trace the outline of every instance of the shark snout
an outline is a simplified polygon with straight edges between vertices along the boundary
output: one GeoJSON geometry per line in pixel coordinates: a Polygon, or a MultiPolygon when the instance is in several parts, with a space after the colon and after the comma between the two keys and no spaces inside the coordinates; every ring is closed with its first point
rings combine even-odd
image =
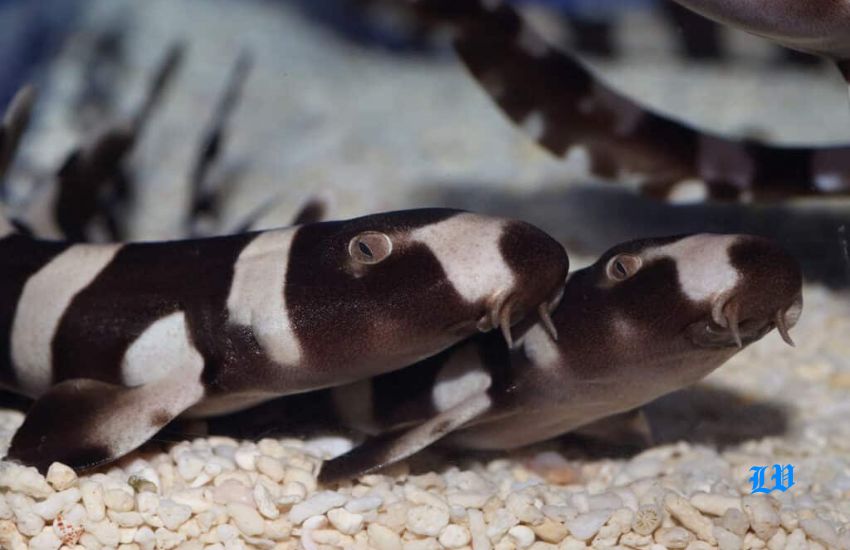
{"type": "Polygon", "coordinates": [[[802,276],[798,263],[786,252],[771,240],[755,237],[746,237],[730,250],[730,255],[739,275],[735,287],[719,296],[712,304],[712,320],[719,327],[725,329],[739,347],[758,339],[775,327],[786,344],[795,345],[789,331],[798,323],[802,308],[802,276]]]}
{"type": "Polygon", "coordinates": [[[563,246],[543,231],[525,222],[513,221],[505,227],[500,243],[500,249],[504,260],[513,273],[513,283],[495,294],[488,303],[488,319],[482,318],[481,327],[500,327],[510,347],[514,344],[509,328],[529,313],[536,318],[553,338],[557,338],[557,330],[549,316],[562,297],[569,266],[568,258],[563,246]]]}
{"type": "Polygon", "coordinates": [[[802,294],[798,293],[790,302],[777,304],[773,307],[767,307],[767,304],[761,304],[755,309],[748,311],[745,305],[747,301],[735,296],[717,300],[712,307],[712,319],[713,323],[708,330],[718,336],[727,336],[729,340],[740,348],[759,339],[775,327],[783,340],[790,346],[795,346],[789,331],[797,324],[802,310],[802,294]]]}

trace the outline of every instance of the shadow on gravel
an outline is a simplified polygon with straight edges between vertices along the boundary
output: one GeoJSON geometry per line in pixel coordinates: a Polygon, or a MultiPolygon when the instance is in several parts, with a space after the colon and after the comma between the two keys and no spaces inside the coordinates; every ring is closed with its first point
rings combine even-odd
{"type": "Polygon", "coordinates": [[[786,405],[778,402],[764,401],[754,401],[734,392],[705,385],[697,385],[662,397],[647,406],[646,410],[657,444],[685,441],[722,448],[765,437],[783,435],[789,428],[789,412],[786,405]]]}
{"type": "Polygon", "coordinates": [[[807,279],[834,288],[850,288],[850,259],[848,255],[847,234],[850,230],[850,200],[836,198],[831,200],[751,205],[717,203],[703,204],[671,205],[647,198],[617,186],[602,184],[566,187],[562,186],[535,193],[515,194],[479,186],[474,187],[446,183],[438,185],[423,185],[420,192],[410,199],[416,204],[452,207],[523,219],[540,227],[562,242],[570,253],[594,256],[621,242],[637,238],[700,232],[746,233],[770,237],[782,243],[800,262],[807,279]]]}
{"type": "MultiPolygon", "coordinates": [[[[652,428],[653,447],[682,441],[711,447],[719,450],[751,440],[783,435],[789,427],[789,412],[784,404],[767,401],[753,401],[735,392],[706,385],[698,385],[663,396],[643,408],[652,428]]],[[[593,425],[594,436],[583,430],[512,453],[518,461],[526,461],[535,454],[543,451],[556,450],[569,460],[628,459],[650,447],[637,434],[624,431],[621,421],[614,418],[611,432],[603,438],[599,437],[608,427],[606,418],[593,425]]],[[[435,459],[439,454],[432,450],[429,455],[414,463],[414,467],[440,467],[440,460],[446,465],[473,460],[486,461],[506,457],[505,453],[491,452],[444,451],[441,459],[435,459]]]]}
{"type": "MultiPolygon", "coordinates": [[[[753,401],[733,391],[704,385],[698,385],[661,397],[644,408],[652,429],[655,446],[682,441],[710,446],[718,449],[769,436],[780,436],[786,432],[789,424],[787,408],[783,404],[766,401],[753,401]]],[[[332,425],[332,403],[309,393],[272,401],[245,411],[208,420],[208,433],[247,439],[257,439],[268,436],[306,436],[340,432],[328,431],[327,426],[332,425]]],[[[628,458],[646,449],[647,445],[638,434],[624,430],[622,421],[616,421],[606,437],[601,439],[598,434],[606,431],[605,421],[601,421],[593,436],[576,433],[511,453],[440,449],[428,449],[409,462],[413,472],[423,472],[447,466],[514,456],[520,461],[539,451],[556,449],[569,459],[628,458]]],[[[174,425],[162,440],[179,440],[180,426],[174,425]]],[[[204,435],[183,426],[183,435],[204,435]]]]}

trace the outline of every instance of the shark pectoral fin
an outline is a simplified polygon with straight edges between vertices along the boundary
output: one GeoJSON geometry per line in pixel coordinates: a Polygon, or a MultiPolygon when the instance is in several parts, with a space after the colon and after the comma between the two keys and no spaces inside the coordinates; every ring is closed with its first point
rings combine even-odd
{"type": "Polygon", "coordinates": [[[319,483],[328,484],[362,475],[407,458],[489,410],[492,401],[485,392],[474,396],[426,421],[408,430],[400,430],[368,439],[361,445],[342,455],[324,463],[318,477],[319,483]]]}
{"type": "Polygon", "coordinates": [[[12,440],[7,459],[14,460],[36,467],[43,472],[56,460],[79,470],[93,467],[118,458],[139,447],[170,421],[203,397],[203,387],[197,378],[168,377],[160,381],[130,388],[87,379],[74,379],[57,384],[35,402],[12,440]]]}

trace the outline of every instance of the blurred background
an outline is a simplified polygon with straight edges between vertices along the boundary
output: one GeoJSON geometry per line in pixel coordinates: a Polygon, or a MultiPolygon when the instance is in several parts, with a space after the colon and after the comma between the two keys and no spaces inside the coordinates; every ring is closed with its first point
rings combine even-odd
{"type": "MultiPolygon", "coordinates": [[[[232,189],[221,213],[224,227],[265,206],[263,225],[284,225],[305,200],[318,194],[331,199],[330,217],[346,217],[374,211],[428,205],[456,206],[523,217],[557,235],[577,253],[592,256],[616,242],[644,234],[706,229],[773,233],[820,265],[820,278],[835,287],[849,281],[842,250],[843,200],[796,207],[790,221],[784,204],[742,209],[733,205],[671,207],[635,196],[630,190],[595,181],[581,155],[559,160],[547,154],[510,123],[468,75],[439,30],[416,20],[390,0],[1,0],[0,9],[3,103],[26,81],[36,84],[39,94],[34,118],[13,173],[9,193],[10,204],[25,204],[34,187],[52,175],[73,147],[137,111],[161,62],[175,43],[185,48],[180,63],[128,160],[138,204],[128,213],[133,238],[168,238],[180,235],[200,148],[235,69],[239,86],[219,147],[214,173],[232,189]]],[[[662,112],[712,130],[788,144],[826,144],[850,141],[850,119],[845,86],[834,69],[812,57],[784,50],[755,37],[719,27],[664,0],[514,0],[551,41],[573,51],[618,90],[662,112]]]]}

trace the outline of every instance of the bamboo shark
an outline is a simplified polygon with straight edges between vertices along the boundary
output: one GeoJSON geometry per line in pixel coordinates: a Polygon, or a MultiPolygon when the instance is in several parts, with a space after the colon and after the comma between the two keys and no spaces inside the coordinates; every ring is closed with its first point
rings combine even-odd
{"type": "Polygon", "coordinates": [[[79,469],[94,466],[129,453],[178,415],[201,417],[237,410],[278,396],[352,382],[420,361],[477,332],[498,328],[510,340],[512,326],[532,312],[548,320],[550,308],[559,299],[569,264],[561,244],[530,224],[447,209],[423,209],[376,214],[344,221],[314,223],[274,230],[194,240],[116,244],[82,244],[34,239],[4,221],[0,238],[0,387],[37,399],[11,442],[8,458],[44,469],[57,460],[79,469]]]}
{"type": "MultiPolygon", "coordinates": [[[[774,146],[754,140],[740,140],[700,130],[653,111],[607,86],[573,56],[548,44],[508,3],[497,0],[408,0],[419,15],[446,24],[454,31],[454,46],[470,73],[507,116],[550,153],[561,157],[583,148],[588,153],[592,172],[602,177],[638,180],[644,192],[659,199],[669,197],[681,185],[697,184],[706,197],[719,200],[783,198],[797,196],[850,193],[850,146],[774,146]]],[[[838,33],[839,26],[848,29],[847,2],[798,2],[790,1],[770,2],[770,8],[778,4],[777,14],[796,5],[813,16],[799,24],[814,33],[817,27],[812,21],[818,5],[827,4],[833,7],[822,14],[843,12],[845,18],[829,27],[836,32],[827,37],[850,48],[849,32],[838,33]]],[[[775,12],[758,2],[739,1],[684,0],[682,5],[720,5],[767,14],[775,12]]]]}

